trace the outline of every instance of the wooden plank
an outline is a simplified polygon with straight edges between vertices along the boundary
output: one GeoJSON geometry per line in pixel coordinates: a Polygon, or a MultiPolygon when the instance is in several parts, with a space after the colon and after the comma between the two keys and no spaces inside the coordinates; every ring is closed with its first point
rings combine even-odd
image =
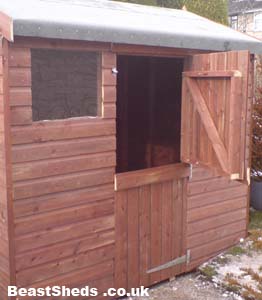
{"type": "Polygon", "coordinates": [[[18,68],[14,67],[9,69],[9,86],[12,87],[30,87],[31,85],[31,69],[29,68],[18,68]]]}
{"type": "Polygon", "coordinates": [[[114,245],[108,245],[103,247],[76,255],[61,260],[48,263],[21,271],[17,273],[17,282],[19,286],[28,286],[34,283],[68,273],[84,268],[88,267],[92,265],[96,265],[104,261],[107,261],[114,258],[114,245]]]}
{"type": "MultiPolygon", "coordinates": [[[[95,298],[98,300],[105,299],[105,297],[103,294],[105,291],[107,294],[108,289],[113,286],[114,286],[114,281],[113,283],[114,277],[113,278],[112,274],[108,274],[104,277],[100,278],[97,280],[90,282],[91,283],[90,286],[95,287],[100,287],[99,290],[99,295],[95,298]]],[[[113,298],[108,296],[106,299],[113,299],[113,298]]],[[[85,297],[81,300],[85,300],[87,298],[85,297]]],[[[70,298],[67,300],[71,300],[73,298],[68,297],[70,298]]],[[[87,285],[82,285],[82,287],[85,287],[87,285]]]]}
{"type": "Polygon", "coordinates": [[[32,95],[31,88],[29,87],[12,87],[14,88],[10,88],[10,105],[13,106],[31,106],[32,104],[32,95]]]}
{"type": "MultiPolygon", "coordinates": [[[[183,79],[182,84],[182,93],[181,114],[181,142],[180,151],[181,161],[184,162],[189,162],[190,160],[189,148],[190,144],[189,140],[190,138],[190,121],[189,123],[188,118],[190,107],[190,96],[185,82],[183,79]]],[[[189,64],[189,60],[184,61],[188,64],[189,64]]]]}
{"type": "Polygon", "coordinates": [[[188,195],[194,195],[213,191],[217,191],[221,189],[224,189],[243,185],[240,182],[231,180],[227,177],[213,177],[215,178],[208,179],[204,181],[198,181],[192,182],[189,184],[188,191],[188,195]]]}
{"type": "Polygon", "coordinates": [[[200,207],[204,207],[208,205],[228,200],[243,196],[247,197],[248,191],[247,187],[243,184],[243,185],[234,186],[232,187],[219,189],[219,190],[202,193],[198,194],[188,197],[187,204],[189,209],[200,207]]]}
{"type": "Polygon", "coordinates": [[[120,191],[115,193],[115,215],[116,221],[115,234],[116,232],[115,239],[115,271],[114,286],[117,288],[127,288],[127,280],[128,272],[127,263],[128,259],[127,240],[127,191],[120,191]]]}
{"type": "Polygon", "coordinates": [[[115,189],[118,190],[126,189],[159,182],[167,181],[173,179],[179,179],[184,177],[188,177],[190,174],[190,169],[189,165],[182,163],[177,163],[179,164],[174,164],[163,166],[151,168],[143,170],[133,171],[124,173],[116,174],[115,177],[115,189]]]}
{"type": "MultiPolygon", "coordinates": [[[[110,297],[105,297],[103,294],[103,293],[108,291],[109,288],[114,286],[114,277],[111,275],[113,274],[106,274],[106,276],[100,276],[102,277],[96,280],[92,280],[92,279],[87,282],[82,284],[82,285],[77,287],[78,289],[85,288],[88,282],[88,286],[93,287],[99,287],[98,293],[99,293],[97,297],[96,295],[96,300],[109,299],[113,299],[110,297]]],[[[74,299],[79,300],[86,300],[86,296],[74,296],[74,299]]],[[[67,296],[69,297],[63,297],[63,300],[71,300],[72,298],[72,296],[67,296]]],[[[72,287],[70,288],[76,288],[76,286],[71,286],[72,287]]],[[[69,288],[70,286],[67,285],[69,288]]]]}
{"type": "Polygon", "coordinates": [[[191,262],[192,262],[203,257],[215,255],[216,253],[220,252],[239,242],[239,239],[245,237],[245,231],[240,231],[237,233],[235,233],[222,239],[217,240],[212,242],[207,245],[202,245],[199,247],[195,248],[191,250],[191,262]]]}
{"type": "Polygon", "coordinates": [[[14,44],[11,45],[12,48],[27,48],[50,49],[70,50],[77,51],[105,51],[110,50],[110,47],[111,43],[96,42],[88,41],[80,41],[76,40],[72,41],[70,40],[56,39],[50,39],[34,37],[24,37],[16,36],[16,40],[14,44]]]}
{"type": "MultiPolygon", "coordinates": [[[[173,215],[171,220],[172,228],[172,246],[171,244],[172,258],[174,259],[179,257],[185,254],[184,252],[182,255],[182,246],[183,248],[182,241],[183,223],[183,219],[187,217],[183,214],[183,181],[181,180],[177,180],[179,181],[174,180],[173,183],[173,200],[172,215],[173,215]]],[[[171,275],[174,276],[179,273],[180,273],[181,269],[181,265],[178,265],[171,268],[171,275]]]]}
{"type": "MultiPolygon", "coordinates": [[[[242,114],[242,105],[244,104],[239,101],[242,99],[242,82],[241,78],[235,78],[231,80],[230,102],[229,115],[228,120],[229,124],[228,135],[229,133],[228,156],[228,160],[230,169],[232,173],[238,174],[238,179],[243,179],[244,173],[244,168],[240,162],[241,158],[240,153],[242,148],[243,153],[243,147],[242,143],[244,142],[243,138],[239,138],[235,133],[242,129],[243,132],[241,116],[242,114]]],[[[244,124],[246,119],[242,116],[244,124]]]]}
{"type": "Polygon", "coordinates": [[[14,210],[15,218],[31,215],[38,213],[43,213],[55,210],[58,210],[79,205],[86,204],[90,202],[113,198],[114,194],[113,183],[110,184],[102,185],[81,189],[77,189],[69,191],[65,191],[57,193],[53,193],[48,195],[37,197],[30,198],[17,201],[14,201],[14,210]]]}
{"type": "Polygon", "coordinates": [[[239,209],[246,207],[246,197],[240,197],[242,198],[238,198],[221,202],[222,203],[217,203],[210,205],[206,205],[205,207],[195,208],[191,210],[188,211],[188,213],[187,218],[188,222],[195,222],[195,221],[204,219],[221,214],[222,214],[239,209]]]}
{"type": "Polygon", "coordinates": [[[23,144],[37,142],[55,141],[59,140],[70,139],[74,138],[74,139],[86,137],[104,136],[113,135],[115,134],[115,126],[114,121],[110,120],[106,120],[90,118],[78,119],[59,120],[51,121],[36,122],[29,126],[20,126],[12,128],[12,143],[16,145],[17,144],[23,144]]]}
{"type": "Polygon", "coordinates": [[[91,250],[105,246],[114,243],[115,238],[115,234],[114,230],[110,230],[102,232],[92,233],[88,235],[77,239],[73,238],[68,241],[59,243],[48,247],[42,247],[38,249],[34,249],[25,253],[18,254],[16,257],[16,270],[19,271],[26,269],[30,266],[30,268],[39,265],[45,264],[49,262],[62,260],[62,258],[70,257],[74,255],[78,255],[81,253],[85,253],[91,250]]]}
{"type": "Polygon", "coordinates": [[[11,169],[11,148],[10,133],[9,88],[9,63],[8,58],[9,44],[6,39],[1,39],[0,43],[0,47],[3,59],[1,60],[2,66],[2,80],[0,89],[2,93],[2,111],[1,126],[3,130],[0,134],[1,152],[1,159],[2,165],[1,172],[1,180],[3,184],[1,188],[0,187],[1,193],[0,203],[1,211],[1,216],[0,229],[2,226],[2,232],[6,232],[8,237],[5,241],[1,239],[0,248],[2,244],[3,246],[2,250],[5,250],[7,246],[9,251],[5,252],[8,259],[8,269],[5,270],[4,277],[8,279],[8,285],[16,285],[15,268],[15,249],[14,245],[13,202],[12,170],[11,169]]]}
{"type": "Polygon", "coordinates": [[[112,45],[111,43],[111,50],[116,53],[119,54],[127,54],[132,55],[136,54],[137,55],[154,56],[175,57],[183,57],[194,54],[207,52],[208,51],[200,50],[188,49],[172,48],[168,47],[148,46],[141,45],[121,44],[117,44],[113,43],[112,45]]]}
{"type": "Polygon", "coordinates": [[[3,75],[1,75],[0,80],[0,94],[3,94],[4,93],[3,88],[3,75]]]}
{"type": "Polygon", "coordinates": [[[12,18],[3,12],[1,10],[0,15],[0,31],[1,35],[9,41],[13,41],[14,40],[13,29],[13,22],[12,18]]]}
{"type": "Polygon", "coordinates": [[[88,220],[107,215],[114,213],[114,201],[111,199],[93,202],[85,205],[76,206],[42,214],[33,215],[26,217],[20,218],[15,220],[15,235],[18,236],[29,233],[33,232],[46,230],[67,224],[88,220]]]}
{"type": "MultiPolygon", "coordinates": [[[[161,254],[162,246],[161,248],[162,228],[161,224],[162,206],[162,183],[156,183],[151,186],[151,222],[150,227],[151,225],[150,232],[150,269],[161,265],[161,254]]],[[[161,272],[155,272],[150,274],[150,283],[151,285],[161,281],[161,272]]]]}
{"type": "Polygon", "coordinates": [[[231,107],[230,117],[231,121],[229,125],[229,154],[231,158],[230,161],[232,169],[238,171],[240,179],[244,179],[245,175],[245,170],[244,161],[245,151],[246,131],[248,92],[248,78],[249,58],[250,56],[248,51],[238,51],[231,54],[232,65],[237,65],[238,68],[242,70],[243,76],[242,80],[238,79],[232,80],[231,87],[232,100],[231,107]],[[236,129],[239,133],[239,135],[235,135],[236,129]],[[237,104],[233,105],[237,102],[237,104]]]}
{"type": "Polygon", "coordinates": [[[70,174],[62,175],[54,177],[48,178],[38,179],[22,182],[18,182],[14,184],[14,189],[13,191],[14,195],[14,199],[20,199],[32,197],[39,196],[51,193],[83,188],[109,183],[113,183],[114,169],[112,168],[102,168],[102,169],[70,174]]]}
{"type": "Polygon", "coordinates": [[[11,47],[9,53],[9,66],[12,67],[31,67],[31,52],[30,48],[17,48],[11,47]]]}
{"type": "Polygon", "coordinates": [[[116,87],[114,86],[104,86],[103,89],[103,102],[106,103],[115,103],[116,101],[116,87]]]}
{"type": "Polygon", "coordinates": [[[139,285],[144,286],[150,286],[150,275],[145,272],[150,269],[150,212],[150,206],[151,190],[150,185],[140,187],[139,192],[139,230],[140,252],[140,278],[139,285]]]}
{"type": "MultiPolygon", "coordinates": [[[[172,251],[172,240],[177,238],[172,233],[172,225],[174,216],[173,213],[173,203],[174,199],[173,188],[173,181],[168,181],[163,183],[162,184],[162,217],[161,215],[162,222],[162,226],[161,230],[162,230],[161,236],[162,234],[161,264],[167,263],[173,259],[174,259],[172,251]]],[[[166,269],[166,270],[161,271],[161,280],[164,280],[168,278],[172,277],[172,273],[170,269],[166,269]]]]}
{"type": "Polygon", "coordinates": [[[16,107],[11,107],[10,115],[11,119],[11,124],[14,125],[28,125],[32,123],[32,110],[31,106],[14,106],[16,107]]]}
{"type": "Polygon", "coordinates": [[[110,52],[106,51],[108,52],[103,52],[102,55],[102,67],[105,68],[111,68],[116,67],[116,54],[111,52],[110,52]]]}
{"type": "Polygon", "coordinates": [[[13,164],[13,180],[15,181],[31,179],[59,175],[88,170],[94,170],[96,169],[115,166],[116,160],[114,152],[105,152],[103,153],[91,154],[78,156],[40,161],[36,161],[16,164],[13,164]]]}
{"type": "Polygon", "coordinates": [[[207,244],[215,240],[218,240],[223,238],[229,235],[231,235],[240,231],[244,231],[246,227],[245,219],[244,221],[243,219],[239,221],[238,222],[226,224],[225,226],[219,227],[196,234],[192,235],[187,238],[187,242],[188,248],[192,249],[192,248],[206,244],[207,244]]]}
{"type": "Polygon", "coordinates": [[[251,54],[249,58],[250,60],[248,72],[248,94],[246,112],[246,126],[245,147],[245,166],[244,164],[245,170],[245,178],[247,182],[248,186],[248,192],[246,218],[246,232],[248,235],[248,226],[250,219],[249,212],[251,211],[249,210],[250,204],[250,172],[252,157],[251,153],[252,149],[252,118],[253,106],[254,84],[254,79],[255,71],[254,73],[255,63],[255,55],[251,54]]]}
{"type": "Polygon", "coordinates": [[[243,220],[245,217],[246,210],[247,209],[244,208],[237,210],[233,211],[227,213],[200,220],[192,223],[188,223],[187,226],[187,234],[190,235],[197,234],[195,233],[206,231],[206,230],[222,226],[231,222],[243,220]]]}
{"type": "Polygon", "coordinates": [[[190,182],[198,181],[211,178],[216,176],[217,175],[215,171],[213,168],[207,167],[203,165],[193,165],[192,172],[192,178],[190,178],[190,182]]]}
{"type": "Polygon", "coordinates": [[[128,242],[127,255],[128,259],[127,263],[128,275],[128,289],[134,288],[139,286],[139,278],[140,272],[139,265],[140,261],[139,256],[139,202],[139,192],[138,188],[128,189],[127,194],[127,234],[128,242]]]}
{"type": "MultiPolygon", "coordinates": [[[[91,267],[82,268],[78,270],[61,275],[51,279],[47,279],[37,283],[30,285],[30,287],[35,288],[40,288],[40,287],[44,288],[47,286],[77,286],[81,284],[86,284],[87,286],[89,282],[97,280],[105,277],[106,276],[112,275],[113,271],[113,266],[114,260],[109,260],[90,266],[91,267]]],[[[24,299],[28,299],[33,298],[29,296],[25,296],[24,299]]]]}
{"type": "Polygon", "coordinates": [[[88,154],[104,152],[115,150],[116,146],[115,136],[100,136],[102,137],[80,138],[50,142],[29,144],[23,145],[14,145],[12,148],[12,159],[14,163],[43,160],[46,159],[51,159],[88,154]]]}
{"type": "Polygon", "coordinates": [[[100,232],[114,228],[114,214],[106,216],[72,224],[69,224],[58,227],[51,228],[48,230],[32,233],[22,236],[20,236],[15,239],[16,245],[16,254],[24,252],[31,251],[38,248],[54,245],[58,245],[58,243],[71,240],[73,235],[75,239],[82,237],[87,236],[91,233],[95,233],[100,232]]]}
{"type": "MultiPolygon", "coordinates": [[[[191,162],[196,163],[203,161],[203,154],[206,153],[206,148],[207,136],[204,128],[201,123],[201,119],[197,110],[197,108],[190,93],[188,88],[188,96],[190,100],[188,104],[189,106],[188,110],[189,112],[188,116],[185,116],[186,122],[190,121],[189,141],[187,146],[188,148],[189,157],[191,162]],[[203,152],[203,147],[205,150],[203,152]]],[[[199,56],[197,60],[193,56],[190,69],[192,68],[198,70],[204,70],[207,66],[208,56],[199,56]]],[[[198,79],[198,87],[202,89],[202,81],[198,79]]],[[[208,87],[208,85],[204,85],[205,91],[208,87]]],[[[186,80],[185,83],[186,85],[186,80]]]]}
{"type": "Polygon", "coordinates": [[[228,161],[227,152],[223,143],[219,135],[211,117],[207,106],[206,105],[205,101],[198,87],[196,82],[193,80],[188,78],[187,77],[186,82],[190,91],[199,114],[200,114],[201,120],[206,130],[206,132],[209,138],[212,143],[213,148],[216,154],[220,164],[225,173],[228,173],[228,161]]]}
{"type": "Polygon", "coordinates": [[[223,77],[221,78],[230,77],[242,77],[242,75],[240,71],[238,70],[215,70],[207,71],[209,70],[205,70],[203,71],[189,71],[183,72],[183,76],[189,77],[206,78],[212,78],[223,77]]]}
{"type": "Polygon", "coordinates": [[[218,247],[216,248],[217,245],[219,245],[218,242],[222,240],[215,241],[213,244],[210,244],[215,247],[213,247],[212,248],[212,252],[208,253],[205,255],[195,259],[190,262],[187,266],[187,272],[188,272],[195,269],[200,265],[205,262],[214,257],[220,254],[227,249],[232,246],[239,243],[239,239],[245,237],[245,236],[244,232],[240,232],[238,233],[229,237],[231,238],[224,239],[224,244],[222,247],[218,247]]]}
{"type": "Polygon", "coordinates": [[[105,118],[109,118],[109,119],[111,118],[115,119],[116,117],[116,105],[114,104],[109,104],[105,103],[103,107],[103,117],[105,118]]]}
{"type": "MultiPolygon", "coordinates": [[[[221,83],[228,81],[221,78],[216,80],[209,80],[208,83],[202,79],[202,94],[206,95],[206,103],[209,109],[212,118],[214,122],[218,132],[219,136],[221,137],[218,126],[219,118],[217,112],[218,112],[217,108],[219,107],[219,103],[223,97],[221,90],[221,83]]],[[[202,130],[200,134],[205,133],[205,138],[202,147],[203,147],[200,151],[202,152],[203,160],[204,162],[206,157],[206,162],[214,167],[214,169],[219,169],[219,162],[214,151],[212,143],[209,139],[205,129],[201,123],[201,128],[202,130]]],[[[209,69],[217,71],[219,68],[218,64],[221,56],[220,53],[213,53],[204,59],[206,62],[205,69],[209,69]]],[[[226,56],[222,55],[222,59],[226,56]]]]}
{"type": "MultiPolygon", "coordinates": [[[[182,211],[180,215],[181,215],[181,229],[178,236],[180,237],[180,245],[181,245],[180,249],[180,253],[179,255],[181,256],[186,254],[188,249],[187,242],[187,210],[188,212],[187,203],[187,192],[188,182],[188,178],[183,178],[185,179],[181,180],[181,203],[182,211]]],[[[180,265],[179,272],[180,273],[184,273],[186,270],[186,263],[182,265],[180,265]]]]}
{"type": "Polygon", "coordinates": [[[4,97],[0,92],[0,115],[3,116],[4,108],[4,97]]]}
{"type": "Polygon", "coordinates": [[[103,69],[102,72],[102,84],[105,86],[115,86],[116,84],[116,74],[113,74],[112,69],[103,69]]]}
{"type": "MultiPolygon", "coordinates": [[[[3,52],[0,56],[0,75],[2,79],[4,69],[4,65],[3,52]]],[[[1,48],[0,52],[0,54],[2,50],[1,48]]],[[[1,85],[1,90],[3,88],[1,85]]],[[[2,90],[1,94],[3,92],[2,90]]],[[[1,42],[2,44],[2,39],[1,42]]],[[[2,46],[1,47],[2,49],[2,46]]],[[[2,84],[3,86],[3,83],[2,84]]]]}

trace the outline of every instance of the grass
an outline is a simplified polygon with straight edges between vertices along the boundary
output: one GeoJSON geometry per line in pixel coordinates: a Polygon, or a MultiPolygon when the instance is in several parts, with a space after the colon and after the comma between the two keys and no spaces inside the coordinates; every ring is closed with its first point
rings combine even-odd
{"type": "Polygon", "coordinates": [[[262,300],[262,293],[255,290],[250,286],[248,285],[244,285],[242,286],[243,290],[241,294],[242,297],[246,300],[262,300]]]}
{"type": "MultiPolygon", "coordinates": [[[[251,210],[250,213],[249,236],[245,243],[241,243],[237,245],[232,247],[221,257],[217,257],[215,260],[216,264],[220,265],[224,265],[228,263],[232,259],[232,256],[251,255],[251,256],[257,252],[262,250],[262,212],[251,210]]],[[[250,268],[242,268],[243,276],[249,275],[252,279],[253,284],[249,285],[242,282],[240,276],[236,277],[233,273],[228,273],[225,277],[221,285],[228,291],[242,296],[243,299],[248,300],[262,300],[262,265],[260,265],[256,271],[250,268]]],[[[205,276],[207,280],[211,280],[218,274],[215,266],[210,265],[206,265],[205,267],[200,268],[200,272],[205,276]]]]}
{"type": "Polygon", "coordinates": [[[249,234],[250,234],[249,239],[254,242],[252,246],[253,250],[260,251],[262,250],[262,212],[254,210],[252,210],[250,211],[250,215],[249,234]]]}
{"type": "Polygon", "coordinates": [[[218,256],[218,257],[214,259],[215,262],[220,265],[225,265],[229,262],[229,258],[225,256],[221,257],[222,256],[218,256]]]}
{"type": "Polygon", "coordinates": [[[262,212],[253,210],[251,211],[250,212],[250,220],[249,229],[257,229],[255,230],[260,229],[262,230],[262,212]]]}
{"type": "Polygon", "coordinates": [[[256,272],[252,269],[250,268],[242,268],[241,270],[245,272],[243,276],[248,275],[250,275],[253,280],[257,282],[258,282],[259,286],[260,285],[262,284],[262,277],[256,272]]]}
{"type": "Polygon", "coordinates": [[[227,252],[227,254],[233,255],[234,256],[241,255],[246,253],[246,250],[240,246],[236,245],[238,246],[231,247],[227,252]]]}
{"type": "Polygon", "coordinates": [[[203,267],[200,270],[201,274],[203,274],[208,280],[212,280],[212,279],[216,274],[217,276],[217,272],[213,266],[208,265],[203,267]]]}
{"type": "Polygon", "coordinates": [[[240,294],[241,290],[241,285],[236,278],[234,278],[233,274],[228,273],[225,278],[225,280],[224,287],[225,287],[227,291],[232,292],[238,294],[240,294]]]}

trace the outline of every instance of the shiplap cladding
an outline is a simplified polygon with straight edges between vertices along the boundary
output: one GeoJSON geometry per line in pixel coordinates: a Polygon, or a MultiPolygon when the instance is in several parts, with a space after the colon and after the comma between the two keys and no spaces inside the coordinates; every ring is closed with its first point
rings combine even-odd
{"type": "Polygon", "coordinates": [[[194,167],[192,179],[188,184],[187,201],[187,248],[191,250],[191,261],[188,266],[188,270],[193,269],[203,262],[238,242],[239,239],[246,236],[247,224],[248,192],[248,185],[232,180],[226,177],[218,176],[207,167],[194,167]]]}
{"type": "MultiPolygon", "coordinates": [[[[115,278],[115,224],[116,216],[114,182],[116,158],[116,121],[116,77],[111,73],[116,64],[116,55],[108,50],[102,52],[102,70],[101,74],[103,103],[100,118],[80,118],[42,122],[32,122],[31,65],[31,45],[16,42],[9,47],[9,72],[5,75],[9,81],[11,137],[12,147],[10,147],[7,119],[10,113],[5,114],[4,97],[3,72],[8,66],[4,64],[2,47],[0,50],[0,123],[1,149],[0,164],[1,211],[0,230],[1,238],[0,290],[4,292],[12,277],[18,286],[37,287],[49,285],[65,285],[69,287],[81,287],[87,284],[98,287],[101,293],[109,287],[116,286],[115,278]],[[17,275],[10,276],[13,267],[17,275]],[[15,242],[15,248],[11,245],[10,240],[15,242]],[[11,233],[14,225],[14,239],[11,233]],[[14,198],[10,198],[10,189],[14,198]]],[[[248,204],[248,186],[246,182],[232,181],[204,167],[196,166],[193,170],[192,180],[184,179],[184,183],[188,185],[183,194],[183,199],[186,203],[186,226],[183,232],[185,243],[182,248],[191,249],[191,261],[186,270],[191,270],[207,259],[237,242],[239,238],[246,235],[248,204]]],[[[250,109],[252,100],[251,81],[249,87],[249,98],[246,119],[246,141],[245,162],[249,164],[250,109]]],[[[38,43],[32,43],[35,48],[59,48],[59,44],[42,40],[38,43]]],[[[157,199],[156,204],[161,205],[165,213],[169,213],[166,206],[157,199]]],[[[138,198],[131,205],[143,204],[145,200],[138,198]]],[[[89,49],[84,42],[78,50],[85,51],[89,49]]],[[[129,233],[133,230],[132,226],[134,220],[129,218],[129,233]]],[[[60,43],[65,48],[70,49],[66,40],[60,43]]],[[[146,284],[157,281],[146,280],[146,284]]],[[[170,182],[160,187],[170,186],[170,182]]],[[[170,202],[171,196],[164,200],[170,202]]],[[[131,269],[135,266],[129,261],[131,269]]],[[[76,50],[76,44],[71,48],[76,50]]]]}
{"type": "Polygon", "coordinates": [[[15,240],[16,246],[16,277],[18,286],[41,286],[62,284],[70,287],[79,287],[86,284],[101,285],[100,292],[113,285],[114,231],[114,196],[115,148],[115,90],[116,78],[110,70],[115,66],[115,54],[102,52],[101,72],[103,105],[102,118],[84,118],[48,121],[49,122],[32,122],[31,67],[31,54],[30,47],[20,47],[15,44],[10,47],[10,66],[9,70],[12,132],[12,159],[14,206],[15,240]]]}
{"type": "Polygon", "coordinates": [[[13,212],[12,205],[12,184],[10,168],[10,134],[8,106],[9,99],[8,94],[8,45],[6,40],[1,37],[0,40],[0,294],[7,298],[7,286],[15,283],[15,275],[13,272],[13,243],[12,236],[13,238],[12,213],[13,212]]]}

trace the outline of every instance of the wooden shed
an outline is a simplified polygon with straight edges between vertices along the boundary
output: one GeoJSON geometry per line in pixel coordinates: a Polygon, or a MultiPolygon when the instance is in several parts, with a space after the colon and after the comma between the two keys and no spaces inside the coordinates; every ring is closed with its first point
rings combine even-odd
{"type": "Polygon", "coordinates": [[[193,269],[206,260],[236,243],[247,234],[249,204],[250,136],[253,83],[254,53],[262,53],[262,42],[186,11],[151,7],[100,0],[0,0],[0,142],[0,300],[7,300],[7,286],[36,287],[63,285],[70,287],[92,286],[99,288],[99,299],[109,287],[122,288],[149,286],[193,269]]]}

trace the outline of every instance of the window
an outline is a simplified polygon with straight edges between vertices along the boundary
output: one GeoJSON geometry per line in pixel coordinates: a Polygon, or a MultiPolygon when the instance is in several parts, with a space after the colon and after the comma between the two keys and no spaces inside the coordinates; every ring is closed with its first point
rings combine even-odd
{"type": "Polygon", "coordinates": [[[235,29],[236,31],[238,28],[238,17],[236,14],[235,16],[231,16],[230,24],[231,28],[235,29]]]}
{"type": "Polygon", "coordinates": [[[100,75],[100,55],[95,52],[84,52],[57,50],[31,49],[32,65],[32,95],[33,121],[61,119],[84,116],[98,116],[100,113],[101,96],[100,95],[101,83],[99,83],[100,75]]]}
{"type": "Polygon", "coordinates": [[[258,13],[254,16],[254,30],[257,31],[262,31],[262,12],[258,13]]]}

